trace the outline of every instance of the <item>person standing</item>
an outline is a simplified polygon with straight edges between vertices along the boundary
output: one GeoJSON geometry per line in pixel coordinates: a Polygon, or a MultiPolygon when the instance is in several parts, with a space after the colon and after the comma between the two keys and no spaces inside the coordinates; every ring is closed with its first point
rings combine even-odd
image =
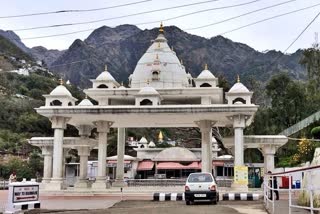
{"type": "MultiPolygon", "coordinates": [[[[273,179],[270,179],[269,182],[269,186],[275,190],[270,189],[272,190],[270,190],[270,195],[269,199],[272,200],[273,198],[273,191],[276,195],[276,200],[279,200],[279,191],[277,190],[278,188],[277,180],[275,176],[274,175],[273,179]]],[[[270,174],[272,174],[272,172],[270,171],[267,172],[270,174]]]]}
{"type": "Polygon", "coordinates": [[[16,182],[16,173],[17,172],[13,171],[9,178],[9,183],[16,182]]]}

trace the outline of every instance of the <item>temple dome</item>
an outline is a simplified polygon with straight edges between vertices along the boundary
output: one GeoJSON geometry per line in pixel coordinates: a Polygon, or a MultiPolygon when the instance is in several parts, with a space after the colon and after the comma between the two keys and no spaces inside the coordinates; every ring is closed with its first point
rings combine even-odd
{"type": "Polygon", "coordinates": [[[141,89],[138,93],[140,95],[159,95],[159,94],[156,89],[150,86],[146,86],[142,88],[141,89]]]}
{"type": "Polygon", "coordinates": [[[216,77],[208,70],[204,70],[198,75],[197,79],[215,79],[216,77]]]}
{"type": "Polygon", "coordinates": [[[50,95],[55,96],[68,96],[72,97],[72,95],[66,87],[62,85],[60,85],[56,87],[50,94],[50,95]]]}
{"type": "Polygon", "coordinates": [[[143,144],[147,144],[148,142],[146,138],[144,137],[142,137],[139,142],[139,143],[143,144]]]}
{"type": "Polygon", "coordinates": [[[230,92],[235,93],[244,93],[251,92],[245,87],[247,86],[244,86],[241,82],[237,82],[237,83],[232,86],[233,87],[229,90],[229,94],[230,92]]]}
{"type": "Polygon", "coordinates": [[[82,100],[78,105],[79,106],[93,106],[92,102],[88,99],[86,98],[82,100]]]}
{"type": "Polygon", "coordinates": [[[107,71],[104,71],[95,79],[101,81],[105,81],[109,80],[110,81],[115,81],[114,77],[107,71]]]}
{"type": "Polygon", "coordinates": [[[163,33],[163,28],[158,36],[153,42],[152,44],[138,62],[135,68],[130,81],[131,88],[139,88],[143,87],[147,84],[147,80],[152,80],[149,84],[155,88],[179,88],[188,86],[188,80],[186,72],[175,53],[171,50],[163,33]],[[159,71],[156,77],[153,76],[155,69],[159,71]]]}
{"type": "Polygon", "coordinates": [[[188,149],[180,147],[173,147],[165,149],[155,156],[154,160],[161,161],[197,161],[198,159],[195,154],[188,150],[188,149]]]}

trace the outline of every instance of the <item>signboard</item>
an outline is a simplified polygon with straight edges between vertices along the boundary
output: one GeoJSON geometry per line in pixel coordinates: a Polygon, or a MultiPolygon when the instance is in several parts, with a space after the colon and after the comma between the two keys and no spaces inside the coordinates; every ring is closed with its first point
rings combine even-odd
{"type": "MultiPolygon", "coordinates": [[[[107,167],[111,168],[114,167],[114,168],[117,167],[117,163],[107,163],[106,166],[107,167]]],[[[132,168],[132,164],[130,163],[124,163],[124,168],[132,168]]]]}
{"type": "Polygon", "coordinates": [[[39,186],[37,185],[30,185],[26,186],[13,186],[13,195],[12,193],[13,199],[13,203],[24,202],[34,201],[38,201],[39,197],[39,186]]]}
{"type": "Polygon", "coordinates": [[[234,182],[235,184],[248,185],[248,167],[244,166],[234,166],[234,182]]]}

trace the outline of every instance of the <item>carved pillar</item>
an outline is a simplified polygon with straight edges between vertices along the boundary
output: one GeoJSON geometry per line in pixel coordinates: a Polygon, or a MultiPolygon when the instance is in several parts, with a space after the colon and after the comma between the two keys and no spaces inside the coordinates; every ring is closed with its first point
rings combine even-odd
{"type": "Polygon", "coordinates": [[[42,183],[49,183],[52,177],[52,160],[53,150],[52,146],[44,146],[40,148],[42,149],[42,154],[44,158],[44,163],[43,174],[42,183]]]}
{"type": "Polygon", "coordinates": [[[215,123],[214,121],[206,120],[202,120],[195,123],[199,126],[201,133],[201,152],[202,160],[201,165],[202,163],[201,171],[204,172],[212,172],[212,127],[215,123]]]}
{"type": "Polygon", "coordinates": [[[94,123],[97,127],[98,134],[99,138],[98,143],[98,173],[95,184],[94,182],[91,188],[98,189],[105,189],[106,187],[106,166],[107,146],[107,134],[109,131],[112,124],[112,122],[108,121],[98,121],[94,123]]]}
{"type": "Polygon", "coordinates": [[[273,172],[274,168],[274,157],[277,149],[276,147],[278,146],[274,145],[263,145],[261,148],[261,150],[264,156],[264,169],[266,174],[269,171],[273,172]]]}
{"type": "Polygon", "coordinates": [[[116,176],[116,180],[113,184],[113,186],[118,187],[122,187],[127,185],[124,181],[124,163],[125,145],[125,128],[118,128],[118,133],[117,152],[117,161],[116,176]]]}
{"type": "Polygon", "coordinates": [[[66,129],[66,124],[69,119],[70,118],[56,116],[51,118],[52,126],[54,130],[54,134],[53,153],[53,165],[52,178],[49,186],[47,187],[51,190],[60,190],[62,189],[63,179],[63,145],[64,129],[66,129]]]}

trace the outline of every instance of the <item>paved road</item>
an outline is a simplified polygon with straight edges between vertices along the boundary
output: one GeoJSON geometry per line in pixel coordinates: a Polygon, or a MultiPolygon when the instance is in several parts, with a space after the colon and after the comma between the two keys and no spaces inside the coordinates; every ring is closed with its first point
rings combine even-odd
{"type": "Polygon", "coordinates": [[[254,214],[264,214],[266,213],[261,202],[249,202],[245,201],[239,202],[231,201],[233,202],[221,202],[217,205],[213,205],[205,203],[200,203],[193,205],[187,206],[184,201],[155,202],[153,201],[124,201],[117,203],[112,207],[108,209],[90,210],[81,210],[65,211],[57,212],[57,210],[53,212],[49,210],[33,211],[26,212],[29,214],[42,213],[67,214],[128,214],[126,213],[135,214],[139,214],[143,213],[150,214],[195,214],[193,213],[202,214],[222,213],[225,214],[237,214],[241,213],[254,214]]]}

